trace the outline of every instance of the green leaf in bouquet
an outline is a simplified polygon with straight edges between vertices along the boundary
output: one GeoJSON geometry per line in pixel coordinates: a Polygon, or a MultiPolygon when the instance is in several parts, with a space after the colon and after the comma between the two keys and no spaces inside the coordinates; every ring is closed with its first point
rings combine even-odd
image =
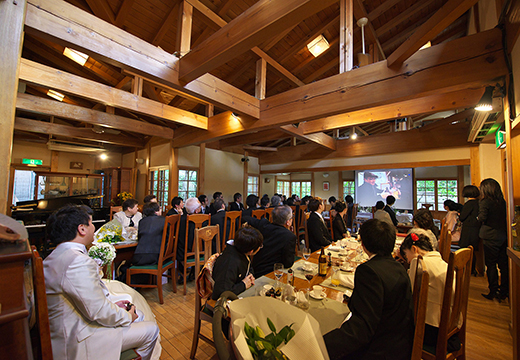
{"type": "Polygon", "coordinates": [[[254,338],[255,330],[246,322],[245,321],[244,330],[247,338],[253,339],[254,338]]]}
{"type": "Polygon", "coordinates": [[[276,348],[280,345],[285,341],[285,340],[286,339],[279,334],[275,336],[272,342],[276,348]]]}
{"type": "MultiPolygon", "coordinates": [[[[270,343],[274,344],[275,342],[275,334],[273,333],[268,334],[265,338],[265,340],[269,342],[270,343]]],[[[276,348],[276,345],[275,346],[276,348]]]]}
{"type": "Polygon", "coordinates": [[[265,334],[262,329],[258,326],[256,326],[256,334],[261,338],[265,338],[265,334]]]}
{"type": "Polygon", "coordinates": [[[270,329],[273,333],[276,333],[276,328],[272,321],[268,318],[267,317],[267,322],[270,329]]]}
{"type": "Polygon", "coordinates": [[[295,331],[292,329],[291,329],[288,336],[286,340],[286,345],[287,343],[287,342],[291,340],[295,335],[295,331]]]}
{"type": "Polygon", "coordinates": [[[262,339],[257,341],[257,346],[260,343],[266,350],[271,351],[275,349],[275,348],[272,344],[265,340],[262,339]]]}
{"type": "Polygon", "coordinates": [[[250,345],[248,345],[248,346],[250,350],[253,355],[258,355],[258,353],[255,347],[254,347],[250,345]]]}
{"type": "Polygon", "coordinates": [[[284,356],[283,355],[280,351],[277,350],[273,352],[274,355],[276,359],[280,360],[284,360],[284,356]]]}

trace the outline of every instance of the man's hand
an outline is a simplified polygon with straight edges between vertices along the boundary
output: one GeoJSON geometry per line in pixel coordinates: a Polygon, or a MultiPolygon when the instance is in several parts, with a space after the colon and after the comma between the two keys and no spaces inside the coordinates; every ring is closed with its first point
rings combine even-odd
{"type": "Polygon", "coordinates": [[[134,305],[133,304],[128,312],[131,314],[132,318],[132,322],[134,322],[138,317],[137,313],[136,315],[136,310],[134,305]]]}
{"type": "Polygon", "coordinates": [[[251,274],[247,276],[241,281],[243,281],[246,287],[246,289],[248,289],[252,286],[254,285],[255,279],[253,275],[251,274]]]}

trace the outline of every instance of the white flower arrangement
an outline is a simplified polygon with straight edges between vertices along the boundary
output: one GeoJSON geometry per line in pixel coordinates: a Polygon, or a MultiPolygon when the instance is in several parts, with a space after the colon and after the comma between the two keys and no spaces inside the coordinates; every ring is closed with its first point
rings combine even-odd
{"type": "Polygon", "coordinates": [[[100,242],[102,243],[97,243],[93,244],[91,248],[89,249],[88,254],[100,267],[106,265],[111,264],[115,258],[116,254],[116,250],[113,245],[105,242],[100,242]]]}
{"type": "Polygon", "coordinates": [[[103,225],[95,234],[94,239],[95,237],[95,242],[100,243],[104,242],[107,243],[115,243],[120,242],[125,240],[122,236],[122,226],[120,222],[116,219],[115,219],[103,225]]]}

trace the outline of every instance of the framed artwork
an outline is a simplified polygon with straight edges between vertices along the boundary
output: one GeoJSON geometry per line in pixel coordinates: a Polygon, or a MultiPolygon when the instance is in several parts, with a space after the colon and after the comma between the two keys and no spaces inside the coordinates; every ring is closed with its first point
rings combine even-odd
{"type": "Polygon", "coordinates": [[[70,169],[83,169],[83,162],[70,162],[70,169]]]}
{"type": "Polygon", "coordinates": [[[324,181],[323,184],[323,191],[329,191],[330,187],[330,182],[326,181],[324,181]]]}

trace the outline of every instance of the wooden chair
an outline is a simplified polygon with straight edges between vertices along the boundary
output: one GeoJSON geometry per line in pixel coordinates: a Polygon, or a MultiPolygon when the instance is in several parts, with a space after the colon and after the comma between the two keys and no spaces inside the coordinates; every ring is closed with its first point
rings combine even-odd
{"type": "Polygon", "coordinates": [[[43,268],[43,261],[34,245],[31,246],[32,254],[32,266],[33,278],[34,292],[35,306],[39,339],[38,355],[35,357],[44,360],[53,360],[51,340],[50,327],[45,286],[45,282],[43,268]]]}
{"type": "MultiPolygon", "coordinates": [[[[194,223],[194,229],[198,229],[202,228],[204,223],[210,224],[211,216],[210,214],[188,214],[186,220],[185,245],[184,249],[183,268],[184,290],[183,294],[186,295],[187,290],[186,286],[187,280],[187,270],[188,268],[196,265],[200,259],[196,259],[195,252],[195,240],[191,247],[189,247],[190,227],[190,223],[194,223]]],[[[177,253],[178,240],[175,243],[175,248],[174,252],[177,253]]]]}
{"type": "MultiPolygon", "coordinates": [[[[220,253],[219,224],[212,226],[207,226],[200,229],[196,229],[194,235],[196,269],[200,269],[201,265],[200,260],[202,250],[204,254],[202,267],[203,267],[212,255],[212,249],[213,239],[216,238],[216,253],[220,253]]],[[[213,345],[214,345],[213,341],[204,335],[200,333],[201,320],[212,322],[212,316],[204,311],[204,306],[202,301],[207,299],[212,294],[207,294],[204,299],[200,296],[199,289],[199,283],[196,281],[195,302],[195,319],[192,344],[190,355],[190,359],[195,358],[199,338],[200,338],[213,345]]]]}
{"type": "MultiPolygon", "coordinates": [[[[52,360],[53,358],[48,310],[48,305],[46,295],[45,283],[43,265],[43,261],[34,245],[31,246],[32,254],[32,265],[34,292],[35,306],[37,319],[38,335],[38,339],[32,339],[38,341],[38,352],[33,354],[36,359],[47,360],[52,360]]],[[[141,360],[141,356],[132,348],[121,353],[120,360],[141,360]]]]}
{"type": "Polygon", "coordinates": [[[252,210],[252,217],[257,219],[261,219],[266,217],[266,210],[260,209],[258,210],[252,210]]]}
{"type": "Polygon", "coordinates": [[[240,211],[227,211],[225,216],[224,223],[224,237],[222,240],[222,244],[221,249],[224,250],[226,246],[226,242],[230,239],[234,238],[237,228],[237,221],[239,226],[241,218],[242,212],[240,211]]]}
{"type": "Polygon", "coordinates": [[[288,206],[291,208],[293,215],[293,220],[292,224],[293,232],[295,235],[296,236],[298,236],[298,232],[296,220],[297,216],[296,211],[297,211],[297,207],[295,206],[288,206]]]}
{"type": "Polygon", "coordinates": [[[173,245],[176,244],[178,236],[180,220],[180,215],[172,215],[166,217],[163,232],[160,251],[159,255],[158,264],[153,265],[133,266],[127,269],[126,276],[126,282],[129,286],[134,287],[153,288],[157,287],[159,299],[159,303],[163,305],[162,276],[166,276],[172,279],[173,291],[177,293],[176,282],[176,273],[175,269],[176,253],[173,245]],[[131,284],[131,276],[137,274],[148,274],[151,276],[155,276],[156,282],[155,284],[131,284]],[[173,275],[164,275],[165,272],[173,269],[173,275]]]}
{"type": "Polygon", "coordinates": [[[113,220],[113,214],[118,212],[122,211],[122,206],[111,206],[110,209],[110,221],[113,220]]]}
{"type": "Polygon", "coordinates": [[[351,227],[352,232],[356,232],[358,232],[357,231],[361,225],[361,222],[357,219],[358,209],[358,204],[354,204],[352,210],[352,229],[351,227]],[[355,230],[356,228],[356,231],[355,230]]]}
{"type": "Polygon", "coordinates": [[[143,206],[145,205],[138,205],[138,211],[142,213],[143,213],[143,206]]]}
{"type": "Polygon", "coordinates": [[[266,218],[271,222],[272,222],[272,211],[275,209],[271,207],[265,209],[266,214],[266,218]]]}
{"type": "Polygon", "coordinates": [[[413,294],[415,329],[411,360],[421,360],[422,356],[425,327],[426,312],[428,296],[429,282],[429,275],[421,255],[417,259],[417,263],[414,281],[413,294]]]}
{"type": "Polygon", "coordinates": [[[328,227],[330,231],[331,237],[333,240],[334,238],[333,224],[333,220],[334,220],[332,216],[329,216],[328,223],[328,227]]]}
{"type": "Polygon", "coordinates": [[[448,262],[451,249],[451,233],[447,228],[445,224],[446,221],[444,217],[441,222],[441,230],[438,243],[439,251],[444,261],[448,262]]]}
{"type": "Polygon", "coordinates": [[[471,245],[469,248],[461,249],[449,255],[449,259],[443,298],[441,314],[437,344],[435,349],[423,349],[422,355],[422,359],[429,360],[438,360],[465,359],[466,337],[466,322],[472,258],[473,254],[473,249],[471,245]],[[457,333],[461,342],[461,346],[460,350],[450,353],[447,352],[447,343],[449,338],[457,333]],[[461,324],[458,323],[461,318],[461,324]]]}
{"type": "Polygon", "coordinates": [[[305,247],[308,248],[310,247],[308,232],[308,228],[307,225],[308,219],[310,215],[310,213],[305,213],[304,218],[304,231],[305,229],[304,235],[305,247]]]}
{"type": "Polygon", "coordinates": [[[297,225],[298,230],[298,234],[297,236],[298,240],[305,235],[305,230],[306,212],[307,206],[305,205],[300,205],[299,207],[298,220],[298,227],[297,225]]]}

